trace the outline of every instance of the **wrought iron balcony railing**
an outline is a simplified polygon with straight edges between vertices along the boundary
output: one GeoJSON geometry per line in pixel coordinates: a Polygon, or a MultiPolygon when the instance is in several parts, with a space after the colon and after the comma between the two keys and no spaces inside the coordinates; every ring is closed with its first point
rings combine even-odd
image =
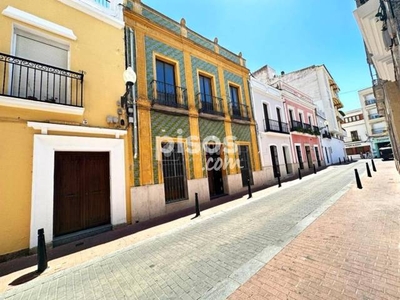
{"type": "Polygon", "coordinates": [[[275,132],[288,134],[290,133],[288,123],[282,122],[280,122],[276,120],[268,119],[266,123],[264,119],[265,131],[265,132],[272,131],[270,132],[275,132]]]}
{"type": "Polygon", "coordinates": [[[305,123],[298,121],[292,120],[291,123],[291,131],[295,131],[309,134],[314,135],[319,135],[320,133],[318,127],[307,123],[305,123]]]}
{"type": "Polygon", "coordinates": [[[233,119],[240,119],[248,121],[250,120],[249,112],[248,110],[248,106],[244,104],[234,103],[236,102],[230,102],[229,104],[230,110],[230,114],[233,119]]]}
{"type": "Polygon", "coordinates": [[[326,138],[331,139],[332,138],[330,133],[328,132],[323,132],[322,135],[323,138],[326,138]]]}
{"type": "Polygon", "coordinates": [[[381,118],[384,117],[380,114],[376,113],[375,114],[371,114],[368,116],[370,120],[373,119],[381,118]]]}
{"type": "Polygon", "coordinates": [[[372,132],[372,134],[382,134],[387,132],[387,129],[386,128],[382,128],[374,129],[373,127],[372,132]]]}
{"type": "Polygon", "coordinates": [[[157,104],[165,106],[186,109],[188,109],[187,98],[187,89],[182,87],[176,86],[159,81],[153,80],[150,84],[150,89],[152,104],[157,104]]]}
{"type": "Polygon", "coordinates": [[[365,104],[366,106],[375,104],[376,102],[376,100],[374,99],[370,99],[372,100],[365,100],[365,104]]]}
{"type": "Polygon", "coordinates": [[[223,108],[222,104],[223,100],[224,99],[202,93],[199,93],[195,96],[198,100],[199,106],[199,112],[204,113],[216,115],[224,116],[223,108]]]}
{"type": "Polygon", "coordinates": [[[353,142],[356,141],[361,141],[361,137],[360,136],[356,136],[352,135],[351,138],[353,142]]]}
{"type": "Polygon", "coordinates": [[[18,57],[0,53],[0,95],[5,96],[25,99],[40,102],[44,102],[77,107],[83,107],[83,82],[84,74],[63,69],[18,57]]]}

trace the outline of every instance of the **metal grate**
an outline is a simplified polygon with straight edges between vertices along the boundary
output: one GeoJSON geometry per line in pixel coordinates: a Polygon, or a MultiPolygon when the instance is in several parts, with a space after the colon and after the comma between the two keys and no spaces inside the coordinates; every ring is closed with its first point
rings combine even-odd
{"type": "Polygon", "coordinates": [[[184,156],[183,145],[179,143],[162,143],[162,166],[164,181],[165,199],[166,203],[169,203],[187,199],[187,187],[185,171],[185,165],[184,156]]]}
{"type": "Polygon", "coordinates": [[[83,107],[83,82],[84,74],[71,71],[40,63],[22,58],[0,53],[0,95],[25,99],[78,107],[83,107]]]}

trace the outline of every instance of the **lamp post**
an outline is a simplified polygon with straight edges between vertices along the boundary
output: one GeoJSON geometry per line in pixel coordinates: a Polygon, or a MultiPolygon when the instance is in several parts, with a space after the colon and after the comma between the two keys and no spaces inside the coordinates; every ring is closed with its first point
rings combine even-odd
{"type": "Polygon", "coordinates": [[[138,139],[137,121],[136,108],[136,100],[135,96],[134,85],[136,82],[137,78],[136,74],[132,68],[133,67],[128,67],[123,73],[123,79],[125,83],[126,87],[126,91],[122,99],[123,107],[125,108],[128,119],[128,126],[133,123],[133,136],[134,154],[134,158],[137,159],[138,147],[137,141],[138,139]]]}

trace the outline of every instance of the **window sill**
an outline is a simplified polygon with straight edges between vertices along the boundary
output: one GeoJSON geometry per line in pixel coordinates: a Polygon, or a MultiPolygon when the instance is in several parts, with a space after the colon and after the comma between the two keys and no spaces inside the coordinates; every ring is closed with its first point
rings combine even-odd
{"type": "Polygon", "coordinates": [[[84,112],[84,108],[78,107],[67,106],[51,103],[28,100],[20,98],[16,98],[4,96],[0,96],[0,106],[11,107],[25,109],[50,112],[74,115],[78,115],[82,116],[84,112]]]}
{"type": "Polygon", "coordinates": [[[168,114],[185,115],[189,115],[189,111],[187,109],[174,107],[166,106],[155,103],[155,104],[152,105],[152,109],[156,111],[165,112],[170,113],[168,114]]]}

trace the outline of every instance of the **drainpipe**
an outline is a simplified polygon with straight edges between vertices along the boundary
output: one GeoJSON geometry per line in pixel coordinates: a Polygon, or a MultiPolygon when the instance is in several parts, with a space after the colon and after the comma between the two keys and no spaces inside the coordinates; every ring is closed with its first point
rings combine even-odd
{"type": "MultiPolygon", "coordinates": [[[[131,92],[131,96],[133,100],[133,151],[133,158],[137,160],[138,152],[138,116],[137,112],[136,91],[136,85],[133,85],[131,92]]],[[[136,73],[136,66],[133,65],[136,51],[136,45],[135,43],[135,48],[133,52],[132,46],[134,43],[134,33],[132,29],[128,28],[129,33],[128,36],[130,48],[129,51],[129,55],[128,59],[131,66],[135,71],[136,73]]]]}

